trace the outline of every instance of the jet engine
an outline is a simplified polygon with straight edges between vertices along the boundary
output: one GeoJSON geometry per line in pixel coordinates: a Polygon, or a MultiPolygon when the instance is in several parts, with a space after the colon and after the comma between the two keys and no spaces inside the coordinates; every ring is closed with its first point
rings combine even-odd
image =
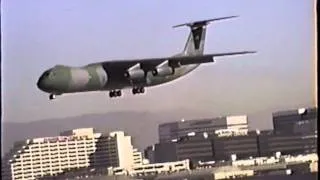
{"type": "Polygon", "coordinates": [[[133,79],[131,80],[136,79],[140,79],[144,78],[145,74],[144,70],[140,69],[131,69],[133,70],[129,70],[124,74],[126,78],[133,79]]]}
{"type": "Polygon", "coordinates": [[[136,80],[141,79],[145,77],[145,72],[142,68],[141,70],[141,67],[139,63],[135,65],[128,69],[124,74],[125,77],[132,80],[136,80]]]}
{"type": "Polygon", "coordinates": [[[173,67],[169,66],[168,61],[165,62],[159,65],[153,70],[152,69],[152,74],[155,76],[162,76],[173,75],[175,71],[175,69],[173,67]]]}

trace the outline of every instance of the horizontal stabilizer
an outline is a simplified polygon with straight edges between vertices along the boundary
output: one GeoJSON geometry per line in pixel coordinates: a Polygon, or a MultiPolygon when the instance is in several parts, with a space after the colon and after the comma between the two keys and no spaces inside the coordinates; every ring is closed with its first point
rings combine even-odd
{"type": "Polygon", "coordinates": [[[233,52],[225,53],[221,53],[211,54],[215,57],[224,56],[234,55],[249,54],[256,53],[256,51],[240,51],[238,52],[233,52]]]}
{"type": "Polygon", "coordinates": [[[221,20],[233,18],[237,17],[239,16],[227,16],[229,17],[225,17],[210,19],[199,21],[195,21],[187,23],[176,25],[172,27],[174,28],[184,26],[194,27],[203,26],[209,24],[211,22],[221,20]]]}

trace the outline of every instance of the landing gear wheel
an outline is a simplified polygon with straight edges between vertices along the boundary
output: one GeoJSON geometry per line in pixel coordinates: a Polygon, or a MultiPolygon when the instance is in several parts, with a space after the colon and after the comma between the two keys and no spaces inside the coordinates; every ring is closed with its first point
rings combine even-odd
{"type": "Polygon", "coordinates": [[[109,96],[110,98],[117,97],[121,96],[122,94],[121,90],[113,90],[109,92],[109,96]]]}
{"type": "Polygon", "coordinates": [[[134,88],[133,87],[132,92],[134,95],[138,93],[137,91],[138,90],[134,88]]]}
{"type": "Polygon", "coordinates": [[[137,87],[132,89],[132,93],[135,95],[136,94],[144,93],[145,91],[144,87],[137,87]]]}
{"type": "Polygon", "coordinates": [[[140,87],[142,88],[139,88],[139,92],[142,93],[146,92],[145,91],[144,87],[140,87]]]}
{"type": "Polygon", "coordinates": [[[50,94],[49,96],[49,100],[52,100],[56,98],[54,94],[50,94]]]}
{"type": "Polygon", "coordinates": [[[115,92],[117,93],[116,94],[118,97],[122,95],[121,91],[119,90],[115,92]]]}

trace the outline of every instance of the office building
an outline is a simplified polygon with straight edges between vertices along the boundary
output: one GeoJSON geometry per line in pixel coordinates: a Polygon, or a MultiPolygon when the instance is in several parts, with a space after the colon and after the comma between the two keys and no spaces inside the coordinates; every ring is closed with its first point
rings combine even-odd
{"type": "Polygon", "coordinates": [[[291,134],[276,134],[271,131],[249,131],[244,129],[240,130],[228,129],[222,129],[214,131],[214,134],[202,133],[190,133],[186,136],[175,139],[171,142],[161,143],[161,142],[152,147],[150,147],[146,150],[147,156],[152,157],[153,162],[157,163],[160,162],[181,160],[188,159],[193,163],[196,164],[200,161],[202,162],[207,161],[213,161],[232,160],[232,157],[238,159],[245,159],[263,156],[271,156],[280,151],[284,155],[291,155],[311,153],[317,152],[317,135],[291,134]]]}
{"type": "Polygon", "coordinates": [[[197,133],[193,132],[189,133],[185,136],[175,139],[170,142],[161,142],[152,146],[148,147],[145,151],[146,156],[151,162],[156,163],[171,161],[182,160],[188,159],[196,164],[200,161],[224,160],[229,159],[232,154],[238,153],[239,158],[244,157],[254,156],[258,153],[257,144],[257,135],[248,135],[248,129],[225,129],[223,130],[217,130],[210,134],[206,132],[202,133],[197,133]]]}
{"type": "Polygon", "coordinates": [[[6,168],[1,171],[5,171],[6,177],[8,179],[36,179],[40,177],[60,174],[69,170],[89,167],[96,168],[113,166],[128,169],[132,168],[134,164],[134,154],[133,147],[131,143],[131,137],[124,134],[124,132],[112,132],[108,135],[104,135],[100,133],[95,133],[93,128],[83,128],[62,132],[60,136],[29,139],[22,142],[16,143],[12,151],[7,155],[6,168]]]}
{"type": "Polygon", "coordinates": [[[200,161],[208,161],[213,160],[213,151],[212,142],[208,134],[198,133],[197,134],[193,133],[189,133],[185,138],[180,138],[176,143],[176,147],[177,159],[179,160],[190,159],[193,163],[197,163],[200,161]]]}
{"type": "Polygon", "coordinates": [[[275,133],[280,134],[293,134],[297,133],[304,134],[311,134],[315,133],[316,130],[317,132],[317,108],[301,108],[296,110],[282,111],[274,113],[273,114],[273,121],[274,129],[275,133]]]}
{"type": "Polygon", "coordinates": [[[253,131],[245,134],[234,135],[222,136],[217,136],[213,137],[212,141],[213,151],[213,156],[214,160],[218,161],[225,160],[231,160],[231,156],[233,155],[238,159],[246,159],[250,157],[257,157],[259,156],[258,141],[258,137],[257,132],[253,131]]]}
{"type": "Polygon", "coordinates": [[[270,156],[276,153],[277,152],[281,152],[281,154],[286,155],[292,155],[305,154],[317,152],[317,135],[313,134],[314,135],[292,134],[276,134],[271,131],[269,132],[261,133],[258,138],[258,140],[259,152],[260,156],[270,156]]]}
{"type": "Polygon", "coordinates": [[[160,163],[177,161],[178,160],[176,150],[176,143],[170,142],[166,142],[162,143],[158,143],[154,145],[150,146],[145,149],[145,158],[149,160],[150,163],[160,163]]]}
{"type": "Polygon", "coordinates": [[[210,119],[188,120],[184,120],[177,122],[172,122],[168,123],[160,124],[158,128],[159,142],[171,142],[171,140],[176,139],[180,137],[187,136],[187,134],[192,132],[197,133],[202,133],[206,132],[210,134],[211,132],[212,134],[215,130],[224,129],[248,129],[248,123],[247,116],[243,115],[239,116],[230,116],[214,118],[210,119]]]}
{"type": "Polygon", "coordinates": [[[149,163],[156,163],[155,158],[155,145],[151,145],[144,149],[144,156],[147,160],[148,158],[149,163]]]}

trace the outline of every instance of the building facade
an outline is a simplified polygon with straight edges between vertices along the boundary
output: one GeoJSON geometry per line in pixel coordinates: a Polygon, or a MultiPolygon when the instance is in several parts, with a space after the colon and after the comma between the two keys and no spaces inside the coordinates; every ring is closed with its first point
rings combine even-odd
{"type": "Polygon", "coordinates": [[[197,134],[189,134],[189,136],[179,139],[180,140],[176,142],[176,149],[177,159],[180,160],[190,159],[193,163],[197,163],[200,161],[208,161],[213,159],[213,150],[211,138],[200,133],[197,134]]]}
{"type": "Polygon", "coordinates": [[[112,132],[108,135],[104,135],[100,133],[95,133],[93,128],[82,128],[63,132],[59,135],[61,136],[30,139],[17,143],[12,150],[6,157],[5,165],[1,171],[7,175],[3,178],[16,180],[21,179],[36,179],[45,176],[52,176],[74,169],[78,169],[90,167],[95,168],[112,166],[113,167],[121,167],[127,169],[133,168],[134,163],[134,154],[130,136],[126,136],[123,132],[112,132]]]}
{"type": "Polygon", "coordinates": [[[273,113],[273,121],[274,129],[275,133],[280,134],[293,134],[297,133],[304,134],[311,134],[315,133],[316,130],[317,132],[317,108],[301,108],[301,109],[285,111],[281,111],[279,112],[273,113]]]}
{"type": "Polygon", "coordinates": [[[143,164],[143,159],[144,161],[143,157],[143,153],[138,151],[138,149],[133,149],[133,156],[134,160],[133,158],[134,164],[134,166],[141,165],[143,164]]]}
{"type": "Polygon", "coordinates": [[[277,152],[281,152],[281,154],[288,155],[293,155],[304,154],[313,153],[317,152],[317,135],[313,134],[314,135],[294,134],[278,134],[270,132],[271,133],[261,134],[259,136],[258,143],[259,151],[259,155],[262,156],[270,156],[277,152]]]}
{"type": "Polygon", "coordinates": [[[251,157],[255,157],[259,156],[258,141],[258,137],[257,133],[254,131],[247,134],[240,135],[220,136],[213,137],[212,141],[213,155],[214,160],[230,160],[232,155],[235,154],[238,159],[245,159],[251,157]]]}
{"type": "Polygon", "coordinates": [[[280,152],[284,155],[290,155],[314,153],[317,153],[317,135],[293,134],[276,134],[272,131],[258,131],[234,130],[226,129],[224,130],[216,130],[214,134],[202,133],[190,133],[186,136],[170,142],[162,143],[158,143],[147,151],[154,161],[154,163],[158,163],[164,160],[168,161],[172,161],[188,159],[195,164],[199,162],[212,161],[225,161],[232,160],[232,156],[238,159],[245,159],[263,156],[273,156],[275,153],[280,152]]]}
{"type": "Polygon", "coordinates": [[[149,160],[150,163],[161,163],[177,161],[178,160],[177,155],[177,149],[176,145],[178,144],[171,142],[166,142],[162,143],[158,143],[152,146],[147,147],[145,150],[145,158],[149,160]]]}
{"type": "Polygon", "coordinates": [[[151,163],[156,163],[155,158],[155,145],[151,145],[144,149],[144,157],[151,163]]]}
{"type": "Polygon", "coordinates": [[[177,139],[181,137],[187,136],[187,134],[192,132],[197,133],[202,133],[206,132],[210,134],[215,132],[215,130],[224,129],[248,129],[248,122],[247,117],[246,115],[243,115],[239,116],[230,116],[214,118],[210,119],[188,120],[183,120],[179,122],[172,122],[168,123],[160,124],[158,128],[159,141],[160,143],[165,142],[170,142],[175,139],[177,139]]]}

